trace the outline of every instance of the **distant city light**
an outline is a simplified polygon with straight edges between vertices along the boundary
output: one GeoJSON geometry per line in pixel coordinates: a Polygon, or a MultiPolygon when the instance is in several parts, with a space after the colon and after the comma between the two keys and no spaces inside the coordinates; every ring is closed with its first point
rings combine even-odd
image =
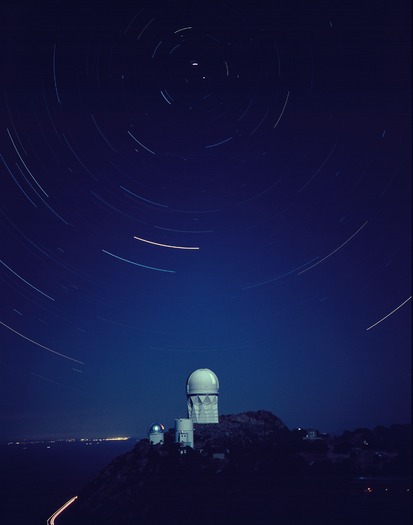
{"type": "Polygon", "coordinates": [[[23,446],[30,445],[37,445],[42,444],[47,446],[47,448],[50,448],[50,445],[56,444],[69,443],[74,443],[78,442],[88,444],[90,445],[95,443],[98,444],[102,442],[115,441],[126,441],[132,439],[131,437],[127,436],[117,436],[115,437],[89,438],[73,438],[49,440],[45,439],[45,440],[18,441],[11,441],[7,442],[7,445],[19,445],[23,446]]]}

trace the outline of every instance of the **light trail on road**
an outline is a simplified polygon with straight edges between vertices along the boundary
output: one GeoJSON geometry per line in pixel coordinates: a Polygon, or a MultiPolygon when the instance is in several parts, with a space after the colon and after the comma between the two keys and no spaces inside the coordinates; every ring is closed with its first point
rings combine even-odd
{"type": "Polygon", "coordinates": [[[56,511],[49,517],[47,521],[47,525],[55,525],[55,519],[68,507],[79,497],[75,496],[70,499],[56,511]]]}

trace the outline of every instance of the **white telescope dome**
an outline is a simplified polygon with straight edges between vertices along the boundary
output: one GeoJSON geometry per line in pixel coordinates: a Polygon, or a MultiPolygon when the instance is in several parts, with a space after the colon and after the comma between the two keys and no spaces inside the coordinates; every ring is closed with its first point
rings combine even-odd
{"type": "Polygon", "coordinates": [[[198,394],[204,395],[209,394],[219,394],[219,382],[216,374],[209,369],[204,368],[202,369],[198,369],[191,373],[187,380],[187,394],[191,395],[198,394]]]}

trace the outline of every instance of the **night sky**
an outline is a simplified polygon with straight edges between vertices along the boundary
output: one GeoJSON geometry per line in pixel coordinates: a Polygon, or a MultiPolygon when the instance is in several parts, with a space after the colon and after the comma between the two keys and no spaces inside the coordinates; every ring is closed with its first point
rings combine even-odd
{"type": "Polygon", "coordinates": [[[138,2],[2,2],[0,17],[0,221],[1,229],[0,274],[0,439],[130,435],[144,437],[149,424],[157,420],[170,427],[176,417],[186,417],[185,379],[195,368],[211,368],[220,379],[219,413],[266,409],[280,417],[288,427],[316,428],[327,433],[410,421],[411,352],[411,147],[410,4],[407,0],[363,1],[203,1],[138,2]]]}

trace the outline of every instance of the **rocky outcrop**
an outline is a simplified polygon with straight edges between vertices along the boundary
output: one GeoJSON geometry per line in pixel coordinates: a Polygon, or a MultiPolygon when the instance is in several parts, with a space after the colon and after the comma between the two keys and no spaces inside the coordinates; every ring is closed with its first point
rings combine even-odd
{"type": "MultiPolygon", "coordinates": [[[[290,434],[289,430],[280,419],[269,411],[262,410],[254,412],[245,412],[234,415],[223,415],[219,416],[219,424],[194,424],[194,434],[195,450],[207,449],[211,447],[224,449],[235,444],[239,447],[244,447],[255,446],[259,444],[273,443],[290,434]]],[[[174,433],[172,429],[167,434],[169,439],[173,440],[174,433]]]]}

